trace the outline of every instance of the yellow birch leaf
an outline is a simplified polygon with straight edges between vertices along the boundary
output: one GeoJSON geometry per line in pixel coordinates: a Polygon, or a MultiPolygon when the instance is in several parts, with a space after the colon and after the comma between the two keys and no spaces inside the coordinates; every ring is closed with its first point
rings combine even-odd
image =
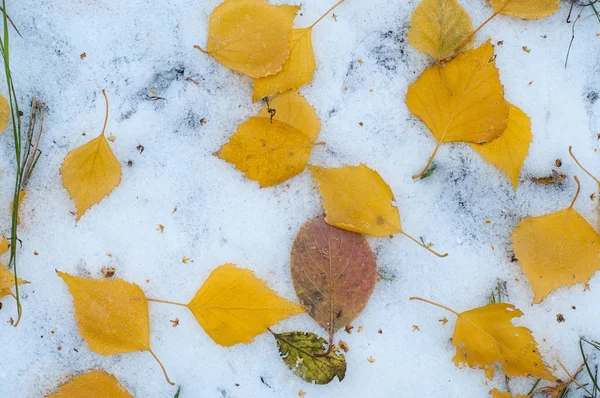
{"type": "Polygon", "coordinates": [[[275,109],[275,116],[271,119],[267,109],[262,109],[258,117],[250,117],[249,120],[239,126],[235,134],[231,136],[228,143],[224,144],[216,154],[219,158],[233,164],[249,178],[258,182],[262,188],[279,184],[302,172],[305,168],[311,153],[312,147],[320,129],[320,122],[313,107],[308,104],[305,99],[295,92],[289,92],[275,98],[270,109],[275,109]]]}
{"type": "Polygon", "coordinates": [[[225,264],[214,270],[187,306],[208,335],[217,343],[223,346],[230,346],[240,343],[249,343],[258,335],[266,331],[268,327],[290,316],[298,314],[304,311],[302,306],[292,303],[280,297],[261,280],[254,276],[250,270],[237,268],[232,264],[225,264]]]}
{"type": "Polygon", "coordinates": [[[56,271],[66,284],[74,300],[75,316],[82,337],[92,351],[104,355],[110,355],[141,351],[148,351],[159,363],[168,382],[174,384],[169,380],[164,368],[150,347],[150,330],[148,308],[148,302],[143,292],[139,286],[120,279],[92,279],[76,277],[62,272],[56,271]]]}
{"type": "Polygon", "coordinates": [[[8,124],[9,116],[9,105],[8,101],[4,96],[0,95],[0,132],[4,132],[8,124]]]}
{"type": "Polygon", "coordinates": [[[399,233],[404,235],[427,250],[440,257],[444,257],[448,254],[439,254],[406,233],[401,226],[399,211],[396,206],[391,203],[395,201],[393,193],[388,185],[378,173],[361,163],[357,166],[347,166],[339,168],[324,168],[319,166],[309,165],[309,169],[319,185],[326,214],[325,221],[329,224],[339,228],[372,236],[387,236],[399,233]]]}
{"type": "Polygon", "coordinates": [[[560,0],[489,0],[490,4],[496,13],[519,18],[530,19],[539,19],[547,17],[555,13],[559,10],[559,6],[560,0]]]}
{"type": "Polygon", "coordinates": [[[122,173],[120,164],[113,153],[104,134],[108,117],[108,101],[104,89],[103,91],[106,101],[106,116],[103,130],[101,134],[87,143],[69,153],[64,160],[60,170],[64,187],[66,188],[77,207],[77,220],[79,220],[87,210],[107,196],[119,185],[122,173]]]}
{"type": "Polygon", "coordinates": [[[573,207],[579,193],[579,188],[571,204],[568,208],[543,216],[527,218],[520,221],[511,235],[515,255],[521,264],[523,272],[527,277],[531,285],[534,295],[533,303],[539,303],[553,291],[562,286],[569,287],[579,283],[587,283],[594,273],[600,269],[600,236],[594,229],[573,207]]]}
{"type": "MultiPolygon", "coordinates": [[[[438,62],[455,56],[460,45],[472,35],[473,28],[471,20],[468,14],[457,0],[423,0],[416,9],[411,20],[411,26],[408,33],[408,41],[415,48],[430,55],[438,62]]],[[[460,49],[461,53],[468,50],[472,47],[474,40],[474,34],[467,44],[463,45],[460,49]]]]}
{"type": "Polygon", "coordinates": [[[509,177],[516,193],[521,168],[529,150],[532,139],[530,118],[524,112],[510,103],[509,114],[507,127],[503,134],[498,138],[488,143],[482,144],[471,144],[472,148],[477,152],[488,162],[495,165],[499,168],[509,177]]]}
{"type": "Polygon", "coordinates": [[[5,236],[1,236],[3,237],[0,240],[0,255],[3,254],[7,252],[9,248],[9,244],[8,240],[5,236]]]}
{"type": "Polygon", "coordinates": [[[265,0],[226,0],[215,8],[210,16],[208,44],[206,51],[196,45],[197,49],[214,57],[217,61],[230,68],[254,78],[264,77],[279,72],[290,54],[288,46],[292,27],[299,6],[281,5],[277,6],[271,5],[265,0]]]}
{"type": "Polygon", "coordinates": [[[108,373],[102,370],[94,370],[74,377],[68,382],[60,386],[57,392],[46,397],[48,398],[134,398],[119,382],[114,375],[108,373]]]}
{"type": "Polygon", "coordinates": [[[493,389],[489,391],[491,397],[496,398],[528,398],[528,396],[526,395],[516,394],[518,395],[514,396],[509,392],[502,392],[500,391],[496,388],[493,389]]]}
{"type": "Polygon", "coordinates": [[[312,44],[312,28],[340,4],[345,0],[340,0],[316,21],[310,26],[305,28],[293,29],[290,34],[289,48],[290,54],[281,71],[274,75],[259,78],[254,80],[254,84],[253,101],[255,102],[265,97],[292,89],[296,89],[312,81],[316,66],[312,44]]]}
{"type": "Polygon", "coordinates": [[[503,90],[495,64],[493,47],[489,41],[476,49],[460,54],[452,60],[442,65],[427,68],[417,80],[409,86],[406,98],[407,105],[412,114],[420,118],[430,130],[438,142],[432,155],[420,174],[412,177],[417,179],[426,171],[436,154],[441,144],[451,142],[485,143],[494,140],[506,130],[508,119],[509,107],[503,96],[503,90]]]}
{"type": "Polygon", "coordinates": [[[452,344],[457,348],[453,360],[456,366],[461,367],[466,365],[472,368],[480,368],[484,370],[487,377],[491,379],[494,374],[494,366],[499,363],[506,377],[532,376],[552,381],[556,380],[544,363],[536,342],[529,329],[521,326],[514,326],[511,320],[524,314],[512,305],[504,303],[495,303],[459,313],[447,307],[422,298],[413,297],[409,299],[423,301],[442,308],[451,312],[457,316],[457,320],[452,340],[452,344]]]}
{"type": "MultiPolygon", "coordinates": [[[[15,275],[11,272],[9,270],[7,266],[0,264],[0,298],[9,295],[13,296],[15,295],[11,292],[11,288],[15,286],[15,275]]],[[[29,282],[18,277],[18,284],[20,285],[29,283],[29,282]]]]}

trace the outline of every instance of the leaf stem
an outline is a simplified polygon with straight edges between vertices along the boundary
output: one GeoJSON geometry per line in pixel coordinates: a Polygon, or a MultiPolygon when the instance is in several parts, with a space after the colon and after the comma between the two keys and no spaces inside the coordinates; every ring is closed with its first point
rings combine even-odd
{"type": "Polygon", "coordinates": [[[194,48],[205,54],[210,55],[210,52],[203,49],[198,45],[194,45],[194,48]]]}
{"type": "Polygon", "coordinates": [[[474,39],[474,37],[478,32],[501,12],[504,8],[511,0],[508,0],[503,6],[501,9],[495,12],[487,19],[480,25],[468,36],[461,43],[455,50],[455,54],[456,53],[460,52],[461,49],[474,39]]]}
{"type": "Polygon", "coordinates": [[[442,143],[441,141],[438,141],[436,146],[434,150],[427,163],[423,169],[419,174],[415,175],[412,176],[413,180],[420,178],[428,169],[431,164],[433,161],[442,143]]]}
{"type": "Polygon", "coordinates": [[[331,12],[337,7],[345,1],[346,0],[340,0],[333,6],[328,10],[318,19],[311,25],[307,28],[310,29],[311,29],[323,19],[331,12]]]}
{"type": "Polygon", "coordinates": [[[577,199],[580,192],[581,186],[579,180],[577,176],[574,176],[574,180],[576,181],[578,187],[574,197],[571,203],[568,208],[572,208],[577,199]]]}
{"type": "Polygon", "coordinates": [[[407,232],[402,231],[401,234],[402,234],[411,240],[438,257],[442,258],[448,256],[448,253],[441,254],[435,251],[426,245],[420,242],[411,236],[406,233],[407,232]]]}
{"type": "Polygon", "coordinates": [[[148,301],[160,303],[166,304],[175,305],[186,307],[188,307],[188,305],[181,303],[168,301],[155,299],[147,298],[148,301]]]}
{"type": "Polygon", "coordinates": [[[599,180],[594,176],[585,168],[584,168],[575,156],[572,151],[572,146],[569,146],[569,152],[571,156],[578,166],[589,176],[600,185],[600,180],[599,180]]]}
{"type": "Polygon", "coordinates": [[[445,306],[429,300],[418,297],[413,297],[415,296],[408,298],[411,300],[417,300],[422,301],[435,306],[439,307],[448,311],[456,315],[456,316],[460,316],[461,315],[457,312],[445,306]]]}
{"type": "MultiPolygon", "coordinates": [[[[21,319],[22,312],[21,305],[19,301],[17,301],[18,311],[18,316],[16,322],[12,325],[15,327],[17,327],[21,319]]],[[[8,292],[13,298],[17,299],[17,296],[14,294],[9,290],[8,292]]]]}
{"type": "Polygon", "coordinates": [[[169,378],[165,368],[159,359],[151,349],[149,349],[150,354],[153,356],[158,363],[162,370],[165,377],[167,381],[170,385],[175,385],[169,378]]]}
{"type": "Polygon", "coordinates": [[[105,133],[106,128],[109,114],[109,101],[106,94],[105,90],[103,88],[102,93],[104,96],[106,104],[105,119],[104,124],[101,135],[104,135],[105,133]]]}

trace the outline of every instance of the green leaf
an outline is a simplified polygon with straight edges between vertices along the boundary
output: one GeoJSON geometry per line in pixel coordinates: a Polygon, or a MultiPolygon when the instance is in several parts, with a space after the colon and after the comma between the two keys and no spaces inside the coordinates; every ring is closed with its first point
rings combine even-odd
{"type": "Polygon", "coordinates": [[[279,334],[274,334],[281,357],[286,365],[300,378],[310,383],[314,381],[317,384],[326,384],[332,381],[336,375],[341,382],[344,379],[346,370],[346,361],[344,355],[335,350],[331,350],[326,356],[315,356],[319,354],[324,354],[324,344],[327,344],[326,340],[313,333],[307,332],[286,332],[279,334]]]}
{"type": "Polygon", "coordinates": [[[421,180],[429,177],[433,174],[437,167],[437,166],[434,162],[427,170],[419,179],[421,180]]]}

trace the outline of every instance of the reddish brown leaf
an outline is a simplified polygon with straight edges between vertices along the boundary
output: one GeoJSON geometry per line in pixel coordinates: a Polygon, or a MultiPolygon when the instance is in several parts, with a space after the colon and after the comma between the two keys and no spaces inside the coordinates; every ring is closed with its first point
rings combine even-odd
{"type": "Polygon", "coordinates": [[[292,248],[291,257],[291,270],[293,283],[299,299],[316,322],[330,333],[330,342],[334,332],[348,324],[363,311],[373,291],[376,281],[376,262],[370,247],[363,235],[334,227],[326,223],[323,218],[319,217],[308,221],[299,230],[292,248]]]}

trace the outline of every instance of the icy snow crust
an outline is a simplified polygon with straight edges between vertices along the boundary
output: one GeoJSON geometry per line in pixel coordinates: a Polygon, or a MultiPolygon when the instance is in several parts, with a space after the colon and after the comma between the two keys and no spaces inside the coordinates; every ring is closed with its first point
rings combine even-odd
{"type": "MultiPolygon", "coordinates": [[[[228,261],[252,270],[282,296],[297,302],[289,273],[289,255],[294,236],[304,221],[323,213],[318,191],[308,171],[275,188],[261,189],[232,166],[212,155],[249,116],[255,115],[262,105],[251,103],[251,80],[231,71],[192,48],[206,43],[210,11],[221,1],[8,0],[8,11],[24,37],[12,36],[12,69],[24,112],[33,94],[48,105],[41,157],[28,188],[21,227],[20,276],[32,283],[22,287],[24,317],[18,329],[5,323],[17,313],[13,300],[5,297],[0,315],[0,397],[40,397],[53,391],[71,375],[99,367],[113,374],[137,397],[172,397],[175,393],[148,352],[103,357],[90,351],[77,332],[71,296],[54,269],[99,279],[102,266],[115,266],[117,276],[140,285],[148,297],[187,302],[214,268],[228,261]],[[123,167],[123,180],[116,190],[75,224],[74,205],[60,181],[59,168],[66,154],[100,133],[104,115],[103,87],[108,92],[111,113],[107,131],[118,137],[111,146],[123,167]],[[149,100],[152,88],[161,99],[149,100]],[[166,226],[163,234],[156,230],[158,223],[166,226]],[[183,255],[193,260],[184,265],[183,255]]],[[[436,143],[424,125],[409,114],[404,101],[407,88],[432,61],[406,43],[407,32],[417,1],[349,0],[336,10],[337,23],[330,16],[314,28],[313,40],[318,68],[313,82],[300,91],[316,109],[323,125],[319,138],[327,146],[314,148],[310,163],[327,166],[365,164],[378,171],[394,191],[405,230],[451,255],[440,260],[403,237],[369,239],[386,280],[379,281],[366,310],[355,320],[353,333],[338,332],[336,339],[348,342],[346,379],[315,387],[296,378],[280,359],[273,337],[265,333],[250,344],[225,348],[213,343],[186,308],[150,303],[152,347],[177,385],[182,385],[181,397],[295,397],[301,389],[310,397],[485,397],[492,387],[505,388],[501,372],[486,386],[482,370],[458,369],[452,364],[454,315],[420,302],[409,302],[410,295],[429,298],[461,311],[484,305],[499,280],[506,281],[510,300],[526,314],[517,322],[531,329],[549,365],[560,359],[571,372],[581,364],[577,337],[599,338],[600,274],[593,277],[586,293],[581,285],[556,291],[540,304],[531,307],[532,291],[517,262],[513,262],[509,235],[521,217],[542,215],[568,206],[576,190],[572,175],[578,174],[584,187],[575,208],[596,226],[595,203],[588,198],[598,187],[571,162],[567,150],[572,145],[581,162],[600,175],[597,134],[600,130],[600,36],[600,23],[586,13],[578,23],[568,68],[563,67],[573,25],[566,23],[567,3],[553,17],[534,22],[499,16],[476,36],[478,45],[490,38],[496,43],[497,63],[507,99],[531,116],[534,137],[521,179],[550,175],[557,157],[569,178],[559,185],[543,186],[526,181],[515,196],[508,179],[464,144],[443,145],[436,158],[438,170],[428,179],[414,182],[410,177],[421,169],[436,143]],[[556,323],[559,311],[567,322],[556,323]],[[168,321],[179,317],[178,328],[168,321]],[[446,315],[447,325],[437,321],[446,315]]],[[[0,135],[1,200],[0,223],[8,234],[14,158],[11,132],[0,135]]],[[[304,330],[327,336],[306,313],[273,326],[275,331],[304,330]]],[[[309,26],[332,2],[305,0],[295,26],[309,26]]],[[[484,0],[461,1],[477,26],[492,13],[484,0]]],[[[534,380],[512,380],[512,392],[525,394],[534,380]]]]}

